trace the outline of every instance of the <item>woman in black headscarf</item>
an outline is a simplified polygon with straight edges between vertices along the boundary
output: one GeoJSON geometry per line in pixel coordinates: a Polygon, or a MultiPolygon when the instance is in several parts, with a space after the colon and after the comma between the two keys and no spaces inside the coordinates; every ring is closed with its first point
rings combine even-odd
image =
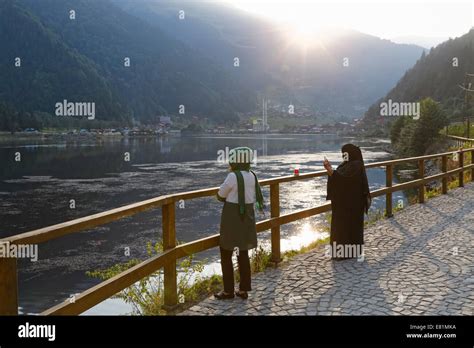
{"type": "Polygon", "coordinates": [[[341,150],[344,161],[334,171],[326,158],[324,162],[324,166],[328,173],[327,196],[326,200],[331,200],[332,213],[331,226],[330,243],[333,259],[346,259],[360,256],[347,251],[362,250],[364,242],[363,234],[364,218],[364,212],[367,213],[371,203],[368,181],[360,148],[352,144],[345,144],[341,150]]]}

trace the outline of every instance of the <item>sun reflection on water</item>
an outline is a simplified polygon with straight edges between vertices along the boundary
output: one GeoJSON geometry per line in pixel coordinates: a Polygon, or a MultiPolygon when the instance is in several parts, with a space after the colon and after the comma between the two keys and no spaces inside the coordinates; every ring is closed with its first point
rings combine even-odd
{"type": "Polygon", "coordinates": [[[308,222],[302,224],[296,228],[296,234],[292,235],[287,238],[281,240],[281,247],[282,251],[293,250],[299,250],[301,247],[306,246],[314,242],[328,237],[329,235],[327,232],[323,231],[322,226],[314,225],[308,222]]]}

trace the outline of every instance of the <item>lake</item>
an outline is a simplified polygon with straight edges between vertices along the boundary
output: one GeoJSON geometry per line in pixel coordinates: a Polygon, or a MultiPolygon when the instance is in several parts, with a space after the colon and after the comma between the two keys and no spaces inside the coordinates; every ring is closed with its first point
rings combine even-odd
{"type": "MultiPolygon", "coordinates": [[[[2,165],[0,169],[0,234],[1,238],[81,217],[165,194],[219,186],[227,175],[227,165],[218,161],[218,154],[228,147],[247,146],[257,151],[257,162],[254,169],[260,179],[293,174],[295,167],[302,173],[323,169],[323,155],[335,166],[342,161],[340,149],[343,144],[351,142],[361,146],[366,163],[389,158],[389,154],[382,150],[387,141],[382,139],[359,140],[328,135],[261,135],[209,135],[186,137],[89,139],[80,137],[67,140],[42,140],[0,141],[0,157],[2,165]],[[14,161],[18,152],[22,161],[14,161]]],[[[86,271],[106,268],[133,258],[146,259],[146,242],[155,242],[161,238],[161,209],[155,209],[90,230],[70,235],[39,245],[39,258],[37,262],[19,259],[19,297],[21,314],[35,314],[100,282],[85,275],[86,271]],[[130,256],[126,255],[125,250],[130,250],[130,256]]],[[[176,210],[177,240],[186,242],[218,233],[221,204],[211,196],[186,202],[176,210]]],[[[281,214],[325,203],[326,177],[280,184],[281,214]]],[[[325,217],[321,215],[281,226],[282,250],[295,249],[327,235],[323,228],[325,217]]],[[[124,314],[130,312],[130,307],[121,301],[110,299],[89,310],[86,314],[124,314]]],[[[198,254],[198,259],[206,261],[206,273],[220,272],[218,250],[198,254]]],[[[384,169],[368,169],[368,176],[371,189],[383,187],[385,183],[384,169]]],[[[384,196],[374,199],[373,209],[383,208],[384,196]]],[[[267,204],[266,216],[269,216],[268,200],[269,188],[263,189],[267,204]]],[[[263,243],[268,240],[269,231],[259,235],[259,240],[263,243]]],[[[394,193],[394,199],[404,199],[403,193],[394,193]]]]}

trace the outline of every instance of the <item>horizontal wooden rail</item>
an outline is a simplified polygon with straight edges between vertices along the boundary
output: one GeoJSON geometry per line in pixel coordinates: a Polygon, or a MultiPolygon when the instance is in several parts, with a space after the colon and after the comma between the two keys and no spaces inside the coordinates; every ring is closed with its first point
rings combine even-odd
{"type": "Polygon", "coordinates": [[[463,137],[450,135],[445,135],[448,139],[456,141],[456,143],[458,147],[462,147],[465,143],[469,143],[469,146],[472,146],[474,142],[474,139],[470,138],[463,137]]]}
{"type": "MultiPolygon", "coordinates": [[[[126,217],[134,215],[138,213],[165,205],[177,201],[213,196],[217,193],[218,187],[192,191],[162,196],[132,204],[127,205],[103,212],[76,219],[28,232],[1,239],[9,242],[13,244],[35,244],[58,238],[64,235],[81,231],[99,226],[126,217]]],[[[278,183],[282,183],[319,177],[326,176],[326,171],[317,171],[304,174],[287,176],[262,180],[260,182],[262,186],[267,186],[278,183]]],[[[454,152],[447,152],[438,154],[400,159],[380,162],[370,163],[365,166],[367,168],[386,167],[388,165],[393,165],[422,160],[428,160],[437,158],[446,155],[453,155],[454,152]]],[[[466,152],[470,149],[465,149],[461,152],[466,152]]]]}
{"type": "Polygon", "coordinates": [[[468,142],[474,142],[474,139],[470,138],[463,137],[451,135],[447,135],[445,136],[454,140],[458,140],[468,142]]]}
{"type": "MultiPolygon", "coordinates": [[[[0,241],[16,244],[37,244],[69,234],[92,228],[157,207],[162,207],[163,215],[163,237],[165,249],[161,254],[150,258],[131,268],[75,296],[74,301],[67,300],[41,313],[43,315],[77,315],[89,309],[158,270],[164,267],[165,297],[165,304],[171,308],[176,301],[176,260],[218,246],[220,238],[218,234],[187,243],[175,245],[175,202],[192,199],[213,196],[217,193],[218,187],[161,196],[77,219],[2,239],[0,241]]],[[[474,164],[465,165],[464,156],[466,152],[474,156],[474,148],[430,155],[391,160],[367,164],[365,168],[374,168],[381,167],[386,169],[386,186],[371,192],[372,197],[386,195],[386,212],[389,217],[392,212],[392,192],[418,187],[422,191],[426,182],[443,179],[443,194],[447,188],[447,178],[456,175],[460,177],[469,168],[474,174],[474,164]],[[393,165],[417,161],[421,178],[393,185],[392,180],[393,165]],[[424,177],[424,161],[442,158],[442,173],[424,177]],[[450,156],[458,157],[459,167],[448,171],[446,159],[450,156]]],[[[271,200],[271,217],[257,223],[257,232],[271,230],[272,238],[272,261],[276,263],[280,262],[280,226],[332,210],[330,203],[285,214],[280,214],[279,201],[279,184],[289,182],[327,176],[326,170],[262,180],[261,186],[270,186],[271,200]]],[[[0,297],[0,314],[17,314],[17,275],[16,262],[12,263],[10,259],[0,259],[0,297]]]]}
{"type": "MultiPolygon", "coordinates": [[[[12,244],[38,244],[72,233],[78,232],[89,229],[130,216],[155,208],[179,201],[212,196],[217,195],[218,187],[205,189],[169,195],[161,196],[151,199],[127,205],[103,212],[76,219],[20,234],[0,239],[0,241],[8,241],[12,244]]],[[[261,186],[268,186],[277,183],[308,179],[327,175],[325,170],[303,174],[298,176],[288,176],[270,179],[260,180],[261,186]]]]}
{"type": "Polygon", "coordinates": [[[377,162],[370,163],[365,165],[366,168],[385,167],[388,165],[397,165],[406,163],[411,162],[416,162],[420,160],[431,160],[439,158],[446,155],[447,156],[451,156],[457,153],[463,152],[464,153],[468,152],[471,149],[461,149],[463,150],[459,150],[442,153],[430,155],[421,156],[406,158],[377,162]]]}
{"type": "Polygon", "coordinates": [[[170,250],[164,252],[159,255],[152,257],[141,263],[83,292],[79,295],[74,297],[74,301],[68,300],[49,309],[40,314],[44,315],[76,315],[82,313],[92,307],[122,290],[132,285],[141,279],[151,274],[165,265],[166,260],[175,258],[176,250],[170,250]]]}
{"type": "Polygon", "coordinates": [[[76,219],[28,232],[4,238],[3,240],[8,241],[13,244],[36,244],[45,242],[68,234],[77,232],[96,227],[102,225],[154,208],[173,201],[172,196],[162,196],[152,199],[124,206],[103,212],[76,219]]]}

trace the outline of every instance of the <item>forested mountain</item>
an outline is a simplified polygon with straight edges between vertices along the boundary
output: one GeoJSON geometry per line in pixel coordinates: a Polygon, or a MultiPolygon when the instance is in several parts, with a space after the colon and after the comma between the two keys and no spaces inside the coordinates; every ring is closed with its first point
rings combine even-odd
{"type": "MultiPolygon", "coordinates": [[[[28,112],[41,112],[54,114],[54,104],[65,99],[87,101],[95,101],[97,106],[96,112],[102,115],[104,119],[125,119],[127,115],[117,96],[112,91],[108,82],[98,71],[96,66],[93,62],[69,47],[63,42],[62,38],[46,27],[34,16],[14,1],[0,0],[0,40],[1,44],[0,61],[0,102],[6,102],[21,111],[28,112]]],[[[0,120],[5,121],[5,117],[0,120]]]]}
{"type": "Polygon", "coordinates": [[[186,114],[204,116],[221,120],[234,119],[237,111],[247,111],[254,108],[255,100],[251,94],[217,64],[176,39],[169,37],[158,29],[124,12],[108,1],[74,0],[57,1],[53,0],[0,0],[0,41],[2,45],[0,73],[2,81],[11,81],[0,86],[0,102],[6,102],[19,110],[54,113],[54,104],[65,99],[73,101],[95,101],[97,119],[118,119],[130,116],[137,120],[149,120],[166,113],[177,114],[179,105],[184,105],[186,114]],[[14,57],[21,57],[21,67],[14,67],[14,57]],[[70,18],[70,9],[75,10],[75,19],[70,18]],[[125,58],[130,58],[130,67],[125,66],[125,58]]]}
{"type": "Polygon", "coordinates": [[[464,84],[466,73],[474,74],[474,28],[468,33],[456,39],[451,39],[430,50],[429,54],[422,56],[410,70],[406,73],[389,93],[370,107],[364,118],[364,126],[369,127],[375,124],[390,123],[394,120],[380,116],[380,103],[390,100],[398,102],[416,102],[429,97],[440,103],[449,119],[458,120],[463,117],[464,98],[465,92],[458,86],[464,84]]]}
{"type": "Polygon", "coordinates": [[[294,28],[267,21],[248,13],[214,1],[164,0],[112,0],[126,11],[145,20],[219,62],[250,87],[255,88],[271,99],[285,105],[303,103],[312,107],[317,114],[327,113],[333,117],[340,116],[348,119],[361,116],[374,101],[389,91],[399,79],[416,61],[425,49],[418,46],[398,44],[372,36],[349,30],[336,29],[314,34],[312,42],[300,42],[294,28]],[[232,65],[234,57],[240,57],[240,69],[234,69],[232,65]],[[184,11],[185,19],[180,19],[179,12],[184,11]],[[346,57],[348,66],[342,65],[346,57]]]}
{"type": "Polygon", "coordinates": [[[282,105],[309,105],[317,116],[352,118],[362,115],[367,106],[386,92],[424,51],[418,46],[397,44],[358,32],[337,30],[315,36],[310,45],[305,48],[290,35],[291,30],[220,3],[199,1],[115,0],[0,0],[0,78],[0,128],[24,127],[33,124],[53,125],[59,121],[54,115],[55,104],[64,100],[75,102],[96,102],[96,120],[123,123],[155,121],[159,114],[177,115],[180,105],[185,106],[185,116],[206,117],[218,123],[235,122],[239,113],[252,111],[257,113],[259,97],[265,96],[282,105]],[[178,20],[179,9],[185,10],[186,20],[178,20]],[[15,66],[16,58],[21,58],[21,66],[15,66]],[[239,66],[235,67],[235,58],[239,58],[239,66]]]}

